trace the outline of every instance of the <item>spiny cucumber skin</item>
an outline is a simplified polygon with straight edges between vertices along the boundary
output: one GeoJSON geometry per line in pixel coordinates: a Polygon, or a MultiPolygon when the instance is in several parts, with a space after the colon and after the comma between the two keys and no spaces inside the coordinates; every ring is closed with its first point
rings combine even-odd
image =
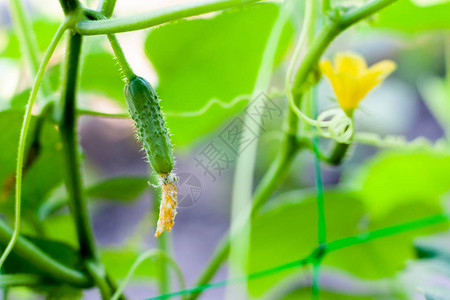
{"type": "Polygon", "coordinates": [[[174,164],[173,154],[169,135],[159,103],[159,100],[154,90],[148,82],[144,78],[137,76],[126,84],[124,90],[125,97],[129,110],[129,112],[135,124],[139,138],[143,144],[148,159],[153,169],[159,174],[167,174],[172,171],[174,164]]]}

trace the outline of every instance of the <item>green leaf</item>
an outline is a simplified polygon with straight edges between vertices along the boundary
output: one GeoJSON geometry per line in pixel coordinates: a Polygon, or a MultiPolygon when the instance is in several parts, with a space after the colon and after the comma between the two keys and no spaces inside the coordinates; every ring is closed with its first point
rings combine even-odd
{"type": "MultiPolygon", "coordinates": [[[[248,273],[256,272],[304,258],[317,246],[317,210],[314,193],[291,192],[283,195],[273,201],[274,205],[258,216],[252,225],[248,269],[248,273]]],[[[334,240],[359,233],[358,224],[364,215],[364,208],[362,204],[353,194],[340,191],[330,191],[325,193],[325,200],[328,240],[334,240]]],[[[250,282],[249,288],[253,296],[260,296],[270,287],[287,275],[300,270],[291,269],[250,282]]]]}
{"type": "MultiPolygon", "coordinates": [[[[248,269],[249,274],[305,258],[317,247],[317,207],[315,193],[290,192],[273,200],[274,204],[258,216],[252,225],[248,269]]],[[[391,236],[341,249],[327,254],[323,261],[323,265],[339,268],[358,277],[368,279],[376,279],[394,275],[403,268],[407,260],[415,257],[412,241],[415,236],[427,234],[447,228],[441,225],[391,236]]],[[[428,205],[421,203],[408,204],[398,208],[382,218],[368,218],[364,202],[358,199],[358,194],[342,190],[326,191],[324,199],[327,234],[327,240],[331,241],[373,230],[395,225],[439,212],[441,208],[435,205],[428,205]]],[[[249,289],[252,295],[256,297],[261,295],[269,288],[290,274],[302,271],[299,269],[289,269],[249,282],[249,289]]]]}
{"type": "MultiPolygon", "coordinates": [[[[113,178],[109,178],[91,185],[85,189],[86,195],[91,198],[98,199],[107,199],[124,202],[136,200],[138,196],[142,194],[148,187],[148,177],[115,177],[113,178]]],[[[42,221],[68,204],[68,197],[65,189],[55,189],[53,193],[48,198],[38,209],[38,216],[42,221]]]]}
{"type": "Polygon", "coordinates": [[[109,199],[123,201],[127,201],[134,200],[148,188],[148,177],[116,177],[114,178],[110,178],[95,184],[91,186],[87,189],[87,194],[89,197],[96,198],[109,199]]]}
{"type": "Polygon", "coordinates": [[[116,60],[111,52],[110,47],[106,48],[106,39],[103,37],[94,37],[87,41],[85,48],[88,52],[84,57],[80,80],[80,86],[82,90],[100,95],[106,96],[117,104],[124,108],[126,107],[123,91],[124,87],[124,83],[122,80],[120,71],[116,60]]]}
{"type": "MultiPolygon", "coordinates": [[[[60,22],[47,18],[34,19],[32,24],[34,33],[37,37],[37,43],[40,50],[42,54],[46,49],[50,43],[59,26],[60,22]]],[[[9,27],[7,32],[8,36],[8,42],[6,47],[0,53],[0,57],[7,57],[16,59],[20,59],[21,55],[22,55],[18,39],[13,27],[9,27]]]]}
{"type": "MultiPolygon", "coordinates": [[[[57,130],[52,124],[45,122],[40,133],[38,145],[33,144],[33,155],[34,159],[30,165],[25,167],[22,185],[22,200],[23,216],[34,215],[40,204],[45,200],[52,189],[61,183],[62,179],[62,147],[57,130]]],[[[8,129],[0,131],[0,145],[4,145],[0,154],[0,205],[2,212],[7,214],[12,215],[14,210],[14,201],[15,167],[20,130],[22,123],[23,115],[23,111],[11,110],[0,112],[0,127],[8,129]]],[[[33,117],[30,129],[30,134],[27,140],[26,154],[29,158],[29,150],[33,140],[36,117],[33,117]]]]}
{"type": "MultiPolygon", "coordinates": [[[[439,3],[434,5],[418,5],[414,3],[419,3],[418,0],[414,1],[408,0],[400,0],[390,5],[380,12],[376,24],[379,27],[399,30],[410,33],[415,33],[427,30],[438,29],[448,29],[450,26],[450,2],[439,3]]],[[[421,3],[426,4],[428,1],[420,1],[421,3]]]]}
{"type": "MultiPolygon", "coordinates": [[[[273,24],[278,13],[278,7],[273,4],[256,4],[237,9],[230,9],[212,18],[206,19],[182,20],[159,27],[150,32],[146,41],[146,53],[158,74],[159,80],[157,91],[162,101],[163,109],[168,112],[177,113],[197,111],[204,107],[213,99],[230,104],[237,96],[250,94],[253,88],[262,57],[263,50],[273,24]]],[[[199,117],[181,117],[171,114],[167,116],[167,123],[173,134],[172,138],[175,145],[180,146],[188,144],[216,128],[226,119],[245,107],[241,101],[227,110],[218,106],[214,106],[199,117]]],[[[282,36],[276,61],[280,60],[286,49],[292,34],[292,28],[287,25],[282,36]]]]}
{"type": "MultiPolygon", "coordinates": [[[[125,278],[129,271],[131,267],[139,255],[138,251],[133,250],[129,249],[103,249],[101,256],[102,262],[103,262],[107,271],[111,274],[114,279],[119,280],[125,278]]],[[[140,279],[147,280],[150,278],[155,278],[157,271],[157,266],[159,265],[160,259],[148,259],[143,262],[136,270],[134,274],[134,279],[140,279]]]]}
{"type": "Polygon", "coordinates": [[[434,154],[423,151],[417,151],[415,152],[384,152],[364,164],[357,177],[353,177],[345,181],[355,186],[360,189],[361,197],[369,209],[370,213],[375,216],[385,214],[391,210],[406,203],[419,202],[431,205],[439,205],[439,197],[450,190],[450,176],[442,176],[450,172],[450,156],[443,154],[434,154]]]}

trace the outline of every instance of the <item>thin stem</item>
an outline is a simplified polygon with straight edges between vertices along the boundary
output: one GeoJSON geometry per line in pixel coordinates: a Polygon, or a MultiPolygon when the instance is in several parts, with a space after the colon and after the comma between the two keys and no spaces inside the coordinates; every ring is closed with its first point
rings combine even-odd
{"type": "Polygon", "coordinates": [[[320,291],[320,276],[321,266],[320,262],[315,262],[313,265],[313,269],[312,288],[312,298],[313,300],[317,300],[319,299],[320,291]]]}
{"type": "Polygon", "coordinates": [[[99,5],[100,9],[99,10],[106,18],[110,18],[112,15],[115,7],[116,1],[117,0],[103,0],[99,5]]]}
{"type": "MultiPolygon", "coordinates": [[[[36,38],[33,33],[33,29],[32,25],[30,21],[31,19],[23,5],[22,0],[11,0],[10,3],[11,10],[14,24],[17,30],[19,40],[22,52],[27,56],[31,69],[32,76],[35,77],[37,74],[39,67],[39,50],[36,38]]],[[[42,89],[46,92],[46,87],[43,83],[42,89]]]]}
{"type": "MultiPolygon", "coordinates": [[[[245,274],[245,268],[247,264],[247,256],[249,245],[249,239],[250,231],[249,226],[244,226],[255,212],[252,208],[253,179],[258,145],[256,140],[252,144],[244,146],[244,142],[240,147],[234,174],[232,197],[230,238],[233,242],[230,248],[229,266],[228,268],[230,276],[245,274]]],[[[257,98],[262,92],[267,93],[269,89],[270,81],[272,77],[274,60],[276,52],[282,33],[284,27],[289,18],[292,8],[293,0],[285,0],[273,25],[269,36],[266,43],[257,77],[252,93],[252,99],[257,98]]],[[[261,124],[263,121],[261,117],[256,119],[250,116],[253,108],[251,106],[244,120],[244,128],[252,128],[252,131],[248,130],[244,130],[241,140],[251,139],[254,135],[258,136],[261,124]]],[[[238,291],[231,288],[226,291],[226,299],[246,298],[246,290],[238,291]]]]}
{"type": "Polygon", "coordinates": [[[145,260],[150,259],[157,257],[166,261],[167,261],[174,270],[178,278],[181,289],[185,289],[185,282],[183,274],[180,268],[174,260],[165,253],[161,251],[157,250],[148,250],[140,255],[133,264],[126,276],[110,300],[117,300],[123,291],[129,281],[134,274],[136,270],[145,260]]]}
{"type": "Polygon", "coordinates": [[[325,17],[326,16],[328,12],[331,8],[330,0],[322,0],[322,15],[325,17]]]}
{"type": "Polygon", "coordinates": [[[344,248],[373,240],[390,236],[401,233],[419,229],[438,224],[448,222],[450,219],[450,214],[446,213],[442,213],[431,216],[422,218],[397,225],[368,232],[345,238],[340,239],[329,243],[326,248],[327,253],[331,251],[335,251],[344,248]]]}
{"type": "Polygon", "coordinates": [[[125,57],[124,53],[120,44],[116,36],[112,34],[108,34],[107,36],[110,42],[112,48],[121,68],[121,72],[122,72],[126,82],[128,82],[137,76],[134,73],[125,57]]]}
{"type": "Polygon", "coordinates": [[[143,29],[158,25],[175,20],[199,15],[220,10],[226,9],[260,1],[261,0],[206,0],[202,2],[188,3],[179,4],[136,15],[127,17],[96,21],[88,20],[81,20],[76,25],[77,32],[83,35],[96,35],[132,31],[143,29]]]}
{"type": "Polygon", "coordinates": [[[445,32],[444,35],[444,46],[445,64],[445,68],[447,84],[447,91],[450,91],[450,34],[447,32],[445,32]]]}
{"type": "Polygon", "coordinates": [[[15,219],[14,232],[10,241],[0,259],[0,268],[13,248],[19,234],[20,228],[21,206],[21,199],[22,177],[24,159],[24,155],[28,133],[31,120],[33,104],[34,104],[44,73],[50,59],[59,41],[67,28],[67,23],[63,23],[58,29],[49,46],[45,53],[42,61],[39,67],[31,92],[26,108],[19,140],[17,159],[16,170],[15,199],[15,219]]]}
{"type": "Polygon", "coordinates": [[[76,130],[76,92],[78,71],[82,40],[81,36],[77,34],[72,34],[69,40],[65,77],[62,94],[62,118],[60,128],[63,146],[65,163],[65,178],[73,215],[74,215],[80,249],[82,257],[88,259],[93,259],[97,258],[95,243],[88,213],[87,205],[82,185],[79,156],[78,151],[78,142],[76,130]]]}
{"type": "MultiPolygon", "coordinates": [[[[42,271],[54,280],[58,282],[62,282],[79,287],[92,287],[92,282],[88,276],[80,271],[72,269],[62,264],[50,256],[32,243],[27,239],[21,236],[18,236],[14,250],[14,254],[24,261],[42,271]]],[[[5,223],[0,218],[0,243],[6,244],[13,234],[13,230],[5,223]]]]}
{"type": "MultiPolygon", "coordinates": [[[[117,59],[119,63],[121,72],[124,78],[124,82],[128,82],[136,77],[129,64],[125,57],[123,50],[117,38],[114,34],[108,34],[107,36],[110,42],[112,48],[117,59]]],[[[86,9],[84,11],[89,18],[96,20],[105,20],[107,17],[100,12],[86,9]]]]}

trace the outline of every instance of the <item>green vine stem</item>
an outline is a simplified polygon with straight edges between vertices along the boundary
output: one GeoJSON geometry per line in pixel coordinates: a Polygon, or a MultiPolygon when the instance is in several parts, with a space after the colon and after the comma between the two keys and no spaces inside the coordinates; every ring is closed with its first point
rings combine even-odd
{"type": "MultiPolygon", "coordinates": [[[[230,246],[229,263],[229,276],[242,276],[245,272],[249,242],[250,229],[248,223],[251,218],[252,210],[253,177],[258,145],[257,140],[247,147],[241,148],[238,155],[234,175],[234,179],[232,195],[230,238],[233,242],[230,246]]],[[[268,93],[271,77],[272,79],[274,60],[277,47],[281,38],[283,29],[288,21],[294,0],[285,0],[273,25],[264,50],[256,81],[253,89],[251,99],[257,98],[262,92],[268,93]]],[[[249,116],[251,112],[244,118],[244,127],[252,127],[256,122],[257,127],[253,127],[253,133],[247,130],[243,132],[242,140],[246,140],[249,136],[254,134],[259,135],[259,128],[262,118],[255,120],[249,116]]],[[[227,299],[245,298],[244,290],[238,291],[231,288],[226,290],[226,295],[227,299]]]]}
{"type": "Polygon", "coordinates": [[[179,4],[164,8],[128,17],[127,17],[96,21],[88,20],[81,20],[76,25],[76,31],[83,35],[97,35],[106,34],[139,30],[162,24],[170,21],[199,15],[239,6],[259,1],[261,0],[204,0],[203,2],[187,3],[179,4]]]}
{"type": "MultiPolygon", "coordinates": [[[[87,288],[92,287],[92,281],[87,275],[78,270],[72,269],[62,264],[40,249],[27,239],[21,236],[18,236],[14,250],[14,254],[21,258],[24,261],[32,265],[41,270],[54,280],[58,282],[63,282],[74,286],[87,288]]],[[[0,243],[5,244],[9,241],[14,233],[12,228],[9,227],[4,221],[0,220],[0,243]]]]}
{"type": "MultiPolygon", "coordinates": [[[[22,52],[27,56],[29,62],[32,75],[34,77],[36,76],[39,68],[40,53],[39,50],[35,35],[34,34],[32,25],[30,21],[31,19],[26,10],[21,0],[10,0],[10,4],[12,19],[18,35],[19,40],[19,44],[22,52]]],[[[45,95],[48,93],[48,87],[45,81],[42,84],[42,90],[45,95]]]]}
{"type": "Polygon", "coordinates": [[[48,48],[45,53],[42,61],[39,67],[31,92],[26,108],[19,140],[16,170],[15,199],[15,219],[14,232],[8,245],[0,258],[0,268],[13,248],[19,234],[20,230],[21,204],[22,173],[23,172],[24,156],[25,148],[32,114],[31,113],[45,70],[52,55],[59,41],[67,28],[67,23],[65,22],[59,27],[48,48]]]}
{"type": "Polygon", "coordinates": [[[98,11],[100,11],[106,18],[110,18],[112,15],[115,7],[116,1],[117,0],[104,0],[99,3],[99,7],[98,11]]]}
{"type": "MultiPolygon", "coordinates": [[[[129,82],[136,77],[129,64],[125,57],[123,50],[117,38],[114,34],[107,34],[108,40],[109,40],[114,53],[117,60],[120,66],[120,70],[122,75],[125,82],[129,82]]],[[[87,9],[84,9],[84,13],[88,18],[96,20],[105,20],[107,17],[100,12],[87,9]]],[[[111,5],[113,4],[108,4],[111,5]]]]}
{"type": "Polygon", "coordinates": [[[122,74],[124,78],[125,82],[128,82],[132,80],[132,79],[136,77],[127,60],[126,59],[121,46],[116,36],[112,34],[108,34],[107,36],[113,50],[116,58],[120,65],[122,74]]]}
{"type": "Polygon", "coordinates": [[[63,82],[63,88],[61,101],[62,115],[59,127],[62,139],[65,164],[65,178],[72,211],[75,221],[80,249],[82,257],[86,259],[96,259],[97,256],[95,244],[88,213],[86,201],[82,186],[82,182],[78,149],[78,143],[76,129],[76,92],[78,71],[82,40],[80,34],[72,33],[69,40],[65,74],[65,78],[63,82]]]}
{"type": "Polygon", "coordinates": [[[78,0],[59,0],[61,6],[66,16],[69,15],[75,11],[80,7],[80,4],[78,0]]]}

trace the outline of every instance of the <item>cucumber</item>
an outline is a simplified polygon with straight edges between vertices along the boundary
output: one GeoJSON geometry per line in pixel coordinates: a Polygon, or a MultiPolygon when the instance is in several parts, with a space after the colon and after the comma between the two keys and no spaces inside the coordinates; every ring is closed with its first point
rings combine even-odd
{"type": "Polygon", "coordinates": [[[173,153],[169,135],[156,93],[150,84],[142,77],[136,76],[125,85],[124,92],[130,115],[134,121],[140,141],[142,142],[148,159],[154,171],[161,175],[168,174],[173,170],[174,162],[173,153]]]}

